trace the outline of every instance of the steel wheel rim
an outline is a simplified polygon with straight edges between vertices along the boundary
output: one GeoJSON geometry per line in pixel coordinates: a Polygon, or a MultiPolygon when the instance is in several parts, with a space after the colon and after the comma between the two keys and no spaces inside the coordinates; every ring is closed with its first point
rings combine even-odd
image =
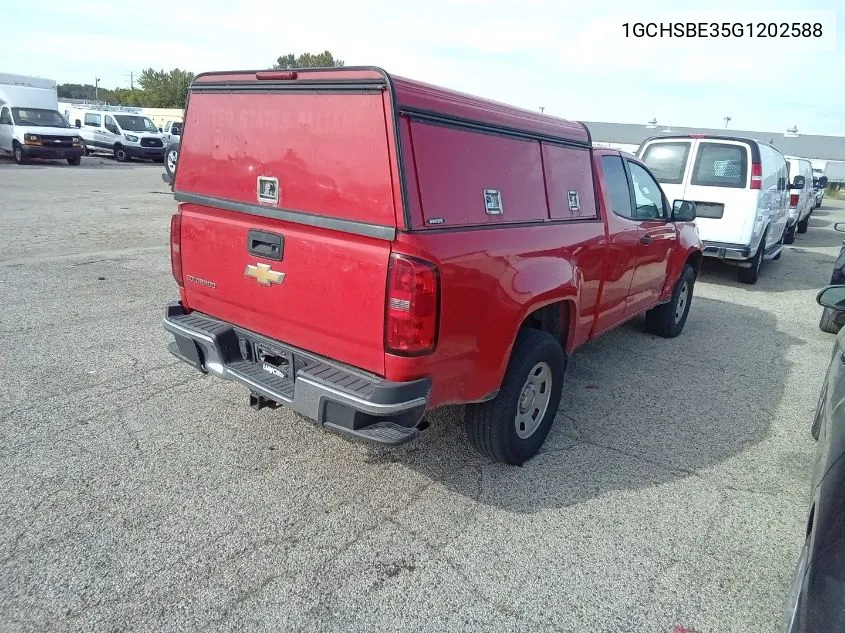
{"type": "Polygon", "coordinates": [[[549,364],[541,361],[534,366],[529,373],[523,386],[517,404],[514,423],[517,436],[521,439],[528,439],[536,432],[545,416],[549,405],[552,387],[552,373],[549,364]]]}
{"type": "Polygon", "coordinates": [[[176,164],[178,153],[174,150],[172,150],[167,153],[167,164],[168,168],[171,172],[175,172],[176,168],[176,164]]]}
{"type": "Polygon", "coordinates": [[[680,289],[674,317],[675,323],[679,323],[684,314],[688,302],[689,290],[688,282],[685,281],[680,289]]]}
{"type": "Polygon", "coordinates": [[[125,158],[125,151],[121,149],[117,150],[116,149],[115,156],[118,161],[123,161],[125,158]]]}

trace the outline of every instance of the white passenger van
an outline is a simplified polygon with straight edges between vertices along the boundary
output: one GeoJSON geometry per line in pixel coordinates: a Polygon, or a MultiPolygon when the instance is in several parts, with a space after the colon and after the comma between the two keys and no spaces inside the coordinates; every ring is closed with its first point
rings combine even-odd
{"type": "Polygon", "coordinates": [[[815,193],[813,185],[813,170],[809,159],[790,156],[786,156],[789,168],[789,180],[791,184],[788,225],[784,241],[787,245],[793,243],[796,231],[801,234],[806,233],[811,213],[815,207],[815,193]]]}
{"type": "Polygon", "coordinates": [[[789,188],[787,164],[783,154],[769,144],[745,138],[697,135],[652,137],[643,142],[637,153],[657,178],[669,200],[690,200],[696,203],[696,221],[706,256],[718,258],[738,267],[739,281],[750,284],[756,283],[762,260],[777,260],[782,252],[789,211],[789,188]]]}
{"type": "Polygon", "coordinates": [[[75,109],[70,112],[70,124],[78,128],[86,148],[87,153],[98,152],[112,153],[117,161],[123,162],[135,158],[151,159],[156,162],[163,162],[164,154],[164,139],[158,128],[150,118],[143,115],[137,110],[110,107],[102,109],[75,109]]]}

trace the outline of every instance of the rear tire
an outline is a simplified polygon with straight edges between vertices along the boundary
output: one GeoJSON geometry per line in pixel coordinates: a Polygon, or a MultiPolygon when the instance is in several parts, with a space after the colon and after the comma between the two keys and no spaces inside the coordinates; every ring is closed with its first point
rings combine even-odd
{"type": "Polygon", "coordinates": [[[177,167],[179,151],[180,147],[179,144],[171,144],[166,148],[165,155],[165,170],[167,174],[171,179],[175,177],[175,172],[177,167]]]}
{"type": "Polygon", "coordinates": [[[838,334],[842,326],[838,321],[837,318],[839,314],[838,311],[831,308],[824,308],[819,325],[821,331],[834,334],[838,334]]]}
{"type": "Polygon", "coordinates": [[[494,399],[481,403],[467,405],[464,422],[469,441],[478,452],[497,462],[517,465],[522,464],[537,453],[545,440],[557,413],[561,397],[566,358],[559,342],[548,332],[524,327],[518,334],[500,391],[494,399]]]}
{"type": "Polygon", "coordinates": [[[751,285],[756,284],[759,278],[759,273],[765,249],[766,234],[764,233],[754,257],[750,261],[751,266],[747,268],[739,268],[737,274],[739,282],[751,285]]]}
{"type": "Polygon", "coordinates": [[[801,234],[807,233],[810,216],[808,215],[807,217],[797,223],[797,232],[801,234]]]}
{"type": "Polygon", "coordinates": [[[79,166],[81,163],[81,157],[71,157],[73,158],[68,158],[66,159],[68,164],[72,166],[79,166]]]}
{"type": "Polygon", "coordinates": [[[115,159],[119,162],[126,162],[130,159],[128,153],[124,147],[120,145],[116,145],[114,148],[114,155],[115,159]]]}
{"type": "Polygon", "coordinates": [[[695,270],[689,265],[685,265],[684,269],[673,290],[671,300],[646,312],[646,327],[648,331],[665,338],[674,338],[682,332],[691,305],[695,280],[695,270]]]}

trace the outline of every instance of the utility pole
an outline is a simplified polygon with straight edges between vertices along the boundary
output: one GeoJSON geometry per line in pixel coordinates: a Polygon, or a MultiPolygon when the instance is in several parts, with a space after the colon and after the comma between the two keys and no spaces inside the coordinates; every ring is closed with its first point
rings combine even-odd
{"type": "Polygon", "coordinates": [[[134,92],[134,72],[130,71],[130,90],[133,90],[134,92]]]}
{"type": "Polygon", "coordinates": [[[100,78],[96,78],[95,76],[95,101],[99,101],[98,94],[98,84],[100,80],[100,78]]]}
{"type": "Polygon", "coordinates": [[[725,129],[727,129],[730,122],[732,120],[730,116],[724,116],[723,119],[725,123],[725,129]]]}

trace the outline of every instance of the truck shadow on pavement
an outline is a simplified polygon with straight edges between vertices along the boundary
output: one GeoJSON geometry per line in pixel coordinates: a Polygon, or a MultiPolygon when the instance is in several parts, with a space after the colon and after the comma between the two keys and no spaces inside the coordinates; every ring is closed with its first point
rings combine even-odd
{"type": "MultiPolygon", "coordinates": [[[[575,505],[614,491],[650,487],[691,476],[718,465],[759,443],[769,432],[789,371],[788,351],[802,342],[778,331],[774,317],[756,308],[696,297],[684,334],[669,341],[644,333],[641,318],[580,349],[570,360],[558,417],[540,454],[520,467],[495,464],[473,452],[462,430],[462,407],[446,407],[428,414],[431,426],[416,443],[391,451],[372,448],[369,460],[398,462],[455,492],[478,501],[516,512],[532,512],[545,508],[575,505]]],[[[773,458],[761,466],[755,461],[755,479],[777,491],[785,465],[773,458]]]]}
{"type": "Polygon", "coordinates": [[[744,284],[738,281],[736,268],[719,261],[705,259],[699,277],[699,281],[744,289],[750,292],[762,292],[769,293],[819,289],[826,285],[829,280],[836,257],[805,249],[817,247],[839,246],[842,242],[842,238],[830,237],[832,232],[825,232],[805,240],[796,240],[795,244],[786,247],[780,259],[776,261],[766,261],[762,263],[758,282],[753,285],[744,284]]]}

